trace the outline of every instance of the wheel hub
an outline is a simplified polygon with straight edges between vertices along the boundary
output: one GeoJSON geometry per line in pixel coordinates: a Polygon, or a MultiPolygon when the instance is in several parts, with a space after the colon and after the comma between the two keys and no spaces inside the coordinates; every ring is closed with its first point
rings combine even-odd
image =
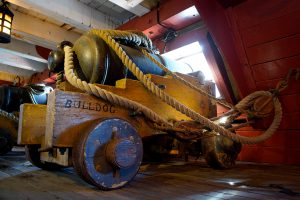
{"type": "Polygon", "coordinates": [[[114,139],[107,145],[106,152],[106,157],[109,162],[115,167],[122,168],[126,168],[130,167],[135,164],[137,156],[137,150],[136,146],[133,142],[128,139],[124,139],[120,140],[118,139],[114,139]]]}

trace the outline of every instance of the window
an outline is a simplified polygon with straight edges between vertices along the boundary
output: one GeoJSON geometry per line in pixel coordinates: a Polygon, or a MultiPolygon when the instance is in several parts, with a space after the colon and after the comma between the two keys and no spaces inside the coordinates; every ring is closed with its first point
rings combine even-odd
{"type": "MultiPolygon", "coordinates": [[[[186,69],[183,71],[178,70],[178,72],[185,74],[186,74],[198,71],[202,71],[205,77],[205,80],[215,82],[210,68],[203,53],[202,48],[199,43],[200,42],[196,42],[192,43],[164,54],[162,56],[169,58],[176,61],[185,63],[190,67],[190,71],[186,71],[186,69]]],[[[218,89],[216,86],[216,97],[220,97],[220,94],[218,89]]]]}

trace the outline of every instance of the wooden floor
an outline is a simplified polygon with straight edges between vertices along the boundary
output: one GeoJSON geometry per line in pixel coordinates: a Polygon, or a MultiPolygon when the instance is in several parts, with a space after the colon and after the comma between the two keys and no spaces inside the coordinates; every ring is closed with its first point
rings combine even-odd
{"type": "Polygon", "coordinates": [[[182,162],[175,162],[160,164],[147,164],[143,165],[140,171],[133,181],[123,189],[105,192],[97,189],[89,185],[83,181],[74,173],[73,168],[68,168],[61,171],[54,172],[44,171],[33,166],[25,160],[23,151],[10,152],[7,156],[0,157],[0,200],[46,200],[50,200],[107,199],[111,200],[116,199],[127,200],[125,199],[151,200],[168,199],[172,200],[177,199],[210,199],[300,199],[300,166],[260,165],[248,163],[238,163],[234,169],[222,171],[210,169],[203,161],[186,163],[182,162]]]}

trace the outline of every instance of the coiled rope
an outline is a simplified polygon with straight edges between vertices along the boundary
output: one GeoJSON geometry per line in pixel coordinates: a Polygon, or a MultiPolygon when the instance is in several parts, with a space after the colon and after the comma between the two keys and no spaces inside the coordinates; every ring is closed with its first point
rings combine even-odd
{"type": "MultiPolygon", "coordinates": [[[[241,102],[236,105],[236,108],[242,109],[252,100],[262,95],[268,96],[272,96],[275,111],[275,115],[272,123],[268,129],[262,134],[258,136],[250,137],[241,136],[233,133],[182,104],[172,97],[167,94],[153,83],[149,78],[142,73],[136,65],[129,57],[119,44],[119,43],[115,41],[114,37],[119,38],[125,38],[138,44],[149,42],[136,34],[129,32],[110,30],[92,30],[87,34],[92,34],[96,35],[105,41],[115,52],[121,60],[124,65],[141,81],[146,88],[166,103],[192,119],[206,126],[210,129],[235,141],[245,144],[253,144],[261,142],[267,139],[275,132],[279,125],[282,117],[282,112],[281,105],[277,97],[273,97],[271,92],[263,91],[255,92],[244,98],[241,102]]],[[[65,71],[67,80],[74,86],[80,89],[103,99],[109,102],[126,108],[140,111],[147,117],[156,122],[162,123],[170,126],[171,124],[166,121],[148,108],[138,103],[112,93],[94,85],[81,80],[74,74],[73,54],[72,49],[67,46],[64,47],[65,55],[65,71]]]]}
{"type": "Polygon", "coordinates": [[[18,117],[11,113],[9,113],[1,109],[0,110],[0,116],[2,116],[11,120],[17,123],[18,123],[19,119],[18,117]]]}

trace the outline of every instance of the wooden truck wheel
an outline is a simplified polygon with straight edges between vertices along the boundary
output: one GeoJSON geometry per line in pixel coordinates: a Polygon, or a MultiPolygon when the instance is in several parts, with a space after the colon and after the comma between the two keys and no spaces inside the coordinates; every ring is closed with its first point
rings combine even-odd
{"type": "Polygon", "coordinates": [[[14,142],[12,138],[11,134],[8,130],[1,128],[0,129],[0,155],[4,155],[10,151],[11,151],[12,148],[14,144],[14,142]]]}
{"type": "Polygon", "coordinates": [[[102,121],[91,131],[84,133],[79,139],[73,149],[72,159],[74,167],[78,174],[87,182],[94,185],[103,190],[108,190],[120,188],[133,179],[139,169],[142,160],[143,150],[142,141],[138,133],[134,127],[126,121],[119,119],[107,119],[102,121]]]}
{"type": "Polygon", "coordinates": [[[201,143],[202,145],[202,152],[207,163],[210,167],[217,169],[225,169],[233,167],[240,151],[242,146],[241,143],[235,142],[232,140],[226,137],[219,135],[207,138],[202,139],[201,143]]]}
{"type": "Polygon", "coordinates": [[[40,152],[38,150],[40,147],[40,145],[28,145],[26,146],[25,147],[25,151],[26,159],[32,163],[35,166],[42,169],[47,170],[57,170],[61,168],[63,168],[64,167],[54,163],[42,162],[40,159],[40,152]]]}
{"type": "Polygon", "coordinates": [[[5,117],[1,116],[0,117],[0,155],[3,155],[10,151],[12,151],[11,150],[16,142],[17,132],[17,123],[5,117]]]}

